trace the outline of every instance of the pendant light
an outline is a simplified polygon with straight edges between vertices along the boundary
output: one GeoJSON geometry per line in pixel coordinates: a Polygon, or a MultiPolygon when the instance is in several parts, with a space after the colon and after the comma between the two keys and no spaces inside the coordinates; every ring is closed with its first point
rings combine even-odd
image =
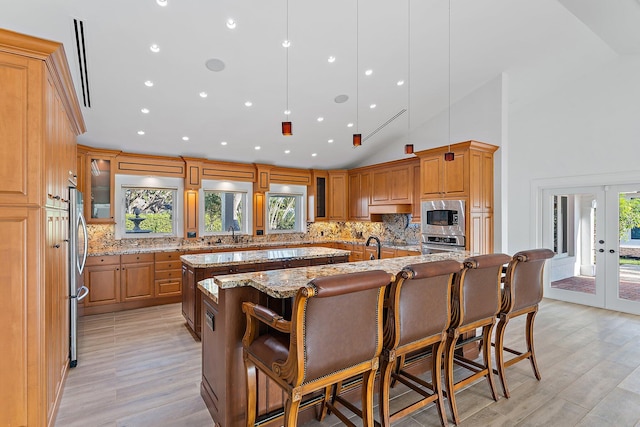
{"type": "Polygon", "coordinates": [[[353,136],[353,147],[357,147],[361,146],[362,142],[362,137],[359,132],[359,14],[358,5],[359,1],[356,0],[356,132],[353,136]]]}
{"type": "Polygon", "coordinates": [[[444,161],[454,161],[455,155],[451,150],[451,0],[448,0],[448,63],[448,140],[449,144],[448,147],[448,151],[444,155],[444,161]]]}
{"type": "Polygon", "coordinates": [[[286,117],[286,121],[282,121],[282,136],[292,136],[292,123],[289,116],[291,112],[290,113],[289,106],[289,49],[290,45],[289,32],[289,1],[287,0],[286,3],[286,39],[282,44],[286,51],[286,109],[284,113],[286,117]]]}
{"type": "Polygon", "coordinates": [[[408,18],[407,35],[408,33],[407,41],[407,59],[408,57],[407,66],[407,108],[408,112],[407,127],[407,144],[405,144],[404,151],[405,154],[413,154],[414,150],[414,146],[410,143],[411,141],[411,120],[410,122],[411,116],[411,67],[411,0],[407,0],[408,6],[407,12],[408,18]]]}

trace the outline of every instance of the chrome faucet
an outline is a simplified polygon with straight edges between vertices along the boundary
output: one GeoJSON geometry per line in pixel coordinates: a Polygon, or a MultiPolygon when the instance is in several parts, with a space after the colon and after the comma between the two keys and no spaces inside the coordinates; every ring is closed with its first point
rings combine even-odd
{"type": "MultiPolygon", "coordinates": [[[[377,259],[381,259],[381,243],[379,238],[375,236],[369,236],[366,242],[365,246],[370,246],[371,240],[375,240],[376,241],[377,249],[377,259]]],[[[371,259],[373,259],[373,256],[371,256],[371,259]]]]}
{"type": "Polygon", "coordinates": [[[235,235],[235,230],[233,226],[234,225],[230,225],[227,230],[227,231],[231,231],[232,237],[232,239],[234,243],[238,243],[238,242],[235,235]]]}

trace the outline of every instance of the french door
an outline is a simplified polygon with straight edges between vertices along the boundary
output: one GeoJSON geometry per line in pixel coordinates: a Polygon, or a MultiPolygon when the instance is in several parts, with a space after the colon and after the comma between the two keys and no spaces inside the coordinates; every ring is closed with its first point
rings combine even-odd
{"type": "Polygon", "coordinates": [[[640,216],[640,184],[634,185],[621,185],[556,188],[543,190],[542,211],[542,236],[543,246],[554,250],[556,254],[547,267],[549,280],[545,284],[545,296],[556,299],[631,313],[640,314],[640,230],[635,227],[634,215],[640,216]]]}

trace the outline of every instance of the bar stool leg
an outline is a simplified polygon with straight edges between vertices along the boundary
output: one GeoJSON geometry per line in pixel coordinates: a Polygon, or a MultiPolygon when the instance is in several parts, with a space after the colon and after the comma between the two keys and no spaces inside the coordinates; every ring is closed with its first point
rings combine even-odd
{"type": "Polygon", "coordinates": [[[446,343],[445,362],[445,380],[447,384],[447,397],[453,421],[456,426],[460,422],[457,409],[457,404],[455,398],[455,389],[453,372],[455,344],[456,344],[459,333],[456,331],[450,331],[448,335],[446,343]]]}
{"type": "Polygon", "coordinates": [[[536,359],[533,338],[533,330],[535,317],[537,313],[537,306],[536,310],[527,314],[526,333],[527,349],[530,355],[529,358],[531,362],[534,373],[537,380],[541,380],[541,375],[539,371],[536,359]]]}
{"type": "Polygon", "coordinates": [[[497,325],[495,337],[495,356],[497,368],[496,370],[502,386],[504,396],[508,398],[511,396],[506,382],[504,360],[504,335],[509,318],[503,315],[497,325]]]}
{"type": "Polygon", "coordinates": [[[285,405],[285,427],[296,427],[297,423],[298,413],[301,400],[294,401],[290,398],[288,398],[285,405]]]}
{"type": "Polygon", "coordinates": [[[256,367],[254,363],[249,360],[250,359],[245,358],[244,361],[246,372],[247,405],[247,414],[246,423],[247,427],[254,427],[255,422],[256,418],[256,403],[257,395],[256,374],[256,367]]]}
{"type": "Polygon", "coordinates": [[[379,407],[380,417],[380,421],[383,427],[390,427],[390,407],[389,403],[390,397],[390,389],[392,381],[391,378],[392,371],[394,370],[394,362],[388,360],[390,356],[383,351],[383,356],[381,357],[380,378],[379,407]]]}
{"type": "Polygon", "coordinates": [[[494,324],[483,326],[483,340],[482,344],[483,350],[483,356],[487,372],[486,373],[486,377],[489,383],[494,401],[498,401],[498,396],[494,379],[493,374],[491,352],[491,336],[494,324]]]}

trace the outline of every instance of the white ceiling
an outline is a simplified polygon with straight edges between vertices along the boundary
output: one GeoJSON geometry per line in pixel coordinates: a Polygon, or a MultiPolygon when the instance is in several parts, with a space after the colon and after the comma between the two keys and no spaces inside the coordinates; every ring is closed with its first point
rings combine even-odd
{"type": "Polygon", "coordinates": [[[280,127],[287,104],[287,50],[281,44],[287,34],[287,0],[168,0],[167,7],[160,7],[155,0],[0,0],[0,27],[63,42],[81,102],[81,92],[72,18],[84,21],[91,108],[82,108],[88,131],[78,139],[84,145],[142,153],[264,163],[307,168],[342,168],[363,164],[375,151],[392,144],[398,145],[396,158],[403,158],[402,147],[409,127],[414,130],[455,102],[503,72],[509,77],[509,109],[516,109],[620,54],[637,53],[640,49],[640,4],[635,0],[451,0],[450,25],[448,0],[411,0],[409,21],[408,0],[327,0],[316,2],[289,0],[289,105],[294,136],[281,136],[280,127]],[[365,140],[362,147],[353,149],[351,142],[355,128],[347,128],[347,122],[354,122],[365,140]],[[224,71],[212,72],[205,67],[206,60],[219,57],[226,65],[224,71]],[[368,139],[368,135],[399,113],[398,117],[368,139]],[[237,27],[232,31],[225,26],[228,18],[236,19],[237,27]],[[349,101],[339,104],[333,98],[344,93],[349,101]],[[157,43],[162,51],[153,54],[148,46],[157,43]],[[148,79],[156,84],[150,89],[143,84],[148,79]],[[332,65],[326,60],[331,54],[337,58],[332,65]],[[249,99],[254,103],[249,109],[243,104],[249,99]],[[370,68],[374,73],[368,77],[363,72],[370,68]],[[199,96],[201,90],[208,93],[207,99],[199,96]],[[404,86],[395,85],[402,78],[404,86]]]}

